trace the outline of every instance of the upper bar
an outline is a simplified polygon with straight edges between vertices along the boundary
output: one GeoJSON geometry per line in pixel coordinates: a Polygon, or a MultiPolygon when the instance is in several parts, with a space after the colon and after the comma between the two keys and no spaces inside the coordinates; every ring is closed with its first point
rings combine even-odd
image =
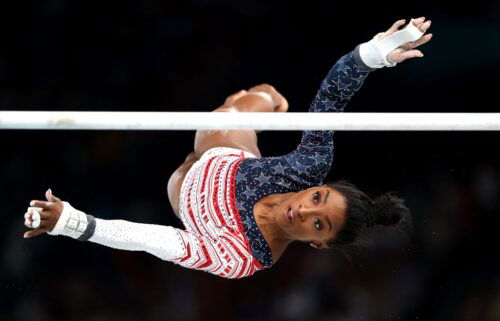
{"type": "Polygon", "coordinates": [[[350,131],[493,131],[500,130],[500,113],[301,113],[271,113],[253,112],[237,113],[191,112],[76,112],[42,111],[0,111],[0,129],[73,130],[186,130],[209,129],[244,129],[267,130],[327,130],[350,131]]]}

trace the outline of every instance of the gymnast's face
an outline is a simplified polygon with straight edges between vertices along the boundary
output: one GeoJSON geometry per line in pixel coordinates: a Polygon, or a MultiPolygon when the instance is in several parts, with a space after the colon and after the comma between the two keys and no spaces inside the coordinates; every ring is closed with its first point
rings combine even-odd
{"type": "Polygon", "coordinates": [[[276,221],[283,231],[290,239],[310,242],[313,247],[320,248],[328,248],[327,242],[335,237],[344,224],[347,205],[344,197],[341,193],[330,187],[323,185],[298,192],[294,194],[280,205],[277,212],[276,221]]]}

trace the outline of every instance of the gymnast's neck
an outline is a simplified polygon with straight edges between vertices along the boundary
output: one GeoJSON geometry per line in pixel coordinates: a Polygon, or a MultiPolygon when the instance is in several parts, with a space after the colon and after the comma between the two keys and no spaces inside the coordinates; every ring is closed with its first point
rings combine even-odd
{"type": "Polygon", "coordinates": [[[277,207],[292,196],[294,192],[283,194],[272,194],[265,197],[255,203],[253,210],[254,216],[258,227],[270,248],[273,261],[273,263],[276,263],[288,246],[293,240],[280,228],[276,222],[276,215],[278,215],[277,207]]]}

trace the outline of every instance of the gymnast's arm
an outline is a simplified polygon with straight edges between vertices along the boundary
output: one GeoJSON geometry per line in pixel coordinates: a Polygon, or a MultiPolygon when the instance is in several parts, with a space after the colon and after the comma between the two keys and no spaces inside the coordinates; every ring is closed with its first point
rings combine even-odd
{"type": "MultiPolygon", "coordinates": [[[[394,23],[386,32],[378,34],[369,42],[358,45],[353,51],[340,58],[327,74],[309,108],[309,112],[343,112],[347,104],[356,92],[360,89],[370,72],[383,67],[393,67],[397,64],[411,58],[424,56],[421,52],[415,48],[431,40],[432,34],[422,36],[430,26],[430,21],[425,22],[425,17],[412,19],[406,28],[399,30],[401,26],[405,24],[405,20],[400,20],[394,23]],[[385,49],[389,54],[380,56],[385,49]],[[417,39],[413,41],[406,41],[409,39],[417,39]],[[402,43],[398,47],[398,41],[402,43]]],[[[296,171],[300,183],[311,185],[321,184],[328,173],[333,159],[333,131],[304,131],[301,141],[296,150],[284,157],[291,168],[296,171]]]]}
{"type": "Polygon", "coordinates": [[[45,233],[52,235],[63,235],[82,241],[89,241],[117,249],[133,251],[143,251],[151,254],[163,260],[170,261],[185,267],[199,269],[230,278],[236,274],[223,257],[219,256],[215,245],[204,237],[200,236],[169,226],[135,223],[122,220],[102,220],[86,214],[74,208],[69,204],[52,195],[50,189],[46,193],[47,201],[33,200],[30,207],[25,215],[25,226],[34,228],[35,216],[40,216],[38,227],[25,233],[23,237],[28,238],[45,233]],[[218,266],[207,262],[221,262],[218,266]],[[227,271],[221,272],[221,266],[227,271]]]}
{"type": "MultiPolygon", "coordinates": [[[[371,71],[376,70],[367,66],[360,57],[359,45],[356,49],[340,58],[330,70],[322,82],[318,91],[309,108],[309,112],[343,112],[347,104],[353,96],[360,88],[371,71]]],[[[329,172],[333,158],[333,139],[334,131],[304,131],[300,143],[294,151],[282,157],[285,169],[288,168],[289,177],[295,177],[296,182],[308,186],[319,185],[329,172]]]]}
{"type": "Polygon", "coordinates": [[[64,235],[82,241],[90,241],[118,249],[134,251],[144,251],[154,255],[164,260],[171,260],[182,256],[186,252],[183,243],[178,231],[174,227],[149,224],[134,223],[121,220],[102,220],[86,214],[74,208],[70,204],[55,197],[49,189],[46,193],[47,201],[35,200],[30,202],[31,206],[25,215],[25,225],[32,228],[37,215],[40,216],[38,227],[24,234],[25,239],[45,233],[52,235],[64,235]]]}

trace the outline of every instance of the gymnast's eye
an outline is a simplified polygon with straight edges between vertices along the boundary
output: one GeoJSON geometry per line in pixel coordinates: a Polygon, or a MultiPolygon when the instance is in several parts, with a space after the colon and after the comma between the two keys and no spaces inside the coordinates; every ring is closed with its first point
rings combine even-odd
{"type": "Polygon", "coordinates": [[[318,191],[316,191],[313,196],[313,200],[316,202],[318,202],[320,199],[320,192],[318,191]]]}
{"type": "Polygon", "coordinates": [[[314,223],[315,227],[318,231],[321,230],[322,227],[321,222],[319,219],[320,218],[315,218],[314,223]]]}

